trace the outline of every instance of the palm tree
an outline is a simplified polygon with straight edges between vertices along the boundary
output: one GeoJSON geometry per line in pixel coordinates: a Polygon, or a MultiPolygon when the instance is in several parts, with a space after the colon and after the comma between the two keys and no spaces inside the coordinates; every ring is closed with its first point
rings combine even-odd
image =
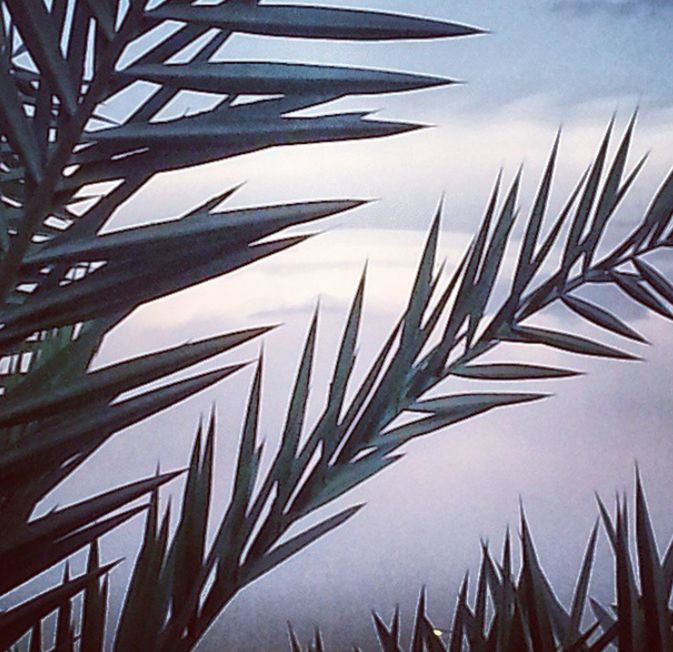
{"type": "Polygon", "coordinates": [[[511,293],[493,314],[490,301],[517,215],[518,175],[501,203],[498,182],[474,242],[447,282],[435,268],[440,214],[433,222],[406,311],[354,393],[349,395],[364,296],[364,275],[346,321],[324,412],[309,428],[305,416],[317,327],[312,319],[278,446],[266,474],[259,476],[262,447],[257,435],[263,361],[257,365],[244,421],[232,495],[210,546],[206,545],[216,428],[213,418],[198,431],[189,466],[177,530],[169,537],[169,509],[160,514],[159,489],[179,473],[157,474],[35,519],[30,515],[43,497],[88,460],[115,433],[235,373],[242,365],[230,365],[149,390],[142,387],[264,334],[266,326],[226,334],[90,371],[89,367],[105,335],[139,305],[238,268],[300,243],[305,237],[267,239],[291,225],[310,222],[361,205],[358,200],[316,202],[217,212],[234,190],[225,191],[173,221],[100,234],[110,217],[155,174],[278,145],[388,136],[419,127],[346,113],[307,118],[292,113],[352,94],[399,91],[448,84],[450,80],[398,73],[314,65],[212,61],[235,31],[284,37],[370,40],[454,37],[477,33],[474,28],[407,16],[309,6],[266,5],[247,0],[201,5],[172,0],[159,3],[76,0],[61,2],[6,0],[2,4],[3,29],[1,83],[3,255],[0,270],[3,311],[0,339],[7,371],[1,403],[0,493],[2,590],[7,592],[89,545],[88,572],[63,583],[6,612],[0,619],[0,648],[10,647],[29,630],[32,650],[42,647],[41,617],[57,610],[57,649],[102,649],[110,564],[100,564],[97,539],[134,516],[147,511],[144,537],[117,627],[109,639],[115,649],[191,650],[221,611],[243,587],[352,517],[361,506],[351,507],[286,539],[290,526],[400,459],[398,449],[413,439],[495,408],[544,398],[527,392],[462,394],[426,399],[425,394],[449,376],[518,381],[573,375],[572,371],[535,366],[474,364],[502,341],[541,343],[582,354],[631,359],[631,354],[578,336],[531,327],[523,322],[553,301],[560,301],[593,323],[631,339],[643,339],[612,314],[571,294],[586,283],[615,283],[636,301],[668,316],[672,286],[641,257],[669,243],[673,180],[670,176],[637,229],[607,258],[595,256],[606,227],[641,166],[624,176],[633,123],[629,127],[612,164],[606,162],[611,126],[592,166],[545,237],[541,239],[557,151],[556,142],[525,231],[511,293]],[[216,106],[196,114],[162,119],[180,90],[212,92],[222,98],[216,106]],[[125,116],[106,114],[106,101],[131,91],[139,79],[157,84],[153,95],[134,104],[125,116]],[[562,247],[558,271],[547,277],[544,272],[557,243],[562,247]],[[397,427],[393,422],[402,412],[421,413],[421,419],[397,427]],[[70,599],[84,591],[80,628],[70,599]],[[141,52],[122,66],[119,60],[133,45],[141,52]],[[168,21],[180,21],[168,36],[159,29],[168,21]],[[243,95],[263,95],[262,102],[238,102],[243,95]],[[149,493],[147,505],[127,506],[149,493]],[[570,230],[561,239],[562,227],[572,214],[570,230]],[[187,51],[190,61],[174,62],[187,51]]]}

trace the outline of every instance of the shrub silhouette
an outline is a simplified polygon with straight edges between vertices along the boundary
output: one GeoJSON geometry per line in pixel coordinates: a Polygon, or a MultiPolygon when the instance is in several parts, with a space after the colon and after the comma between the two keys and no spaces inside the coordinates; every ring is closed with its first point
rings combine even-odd
{"type": "MultiPolygon", "coordinates": [[[[472,605],[468,598],[470,583],[467,574],[460,588],[450,628],[443,630],[434,626],[426,612],[426,593],[424,588],[419,598],[409,651],[451,652],[491,650],[495,652],[554,652],[601,652],[617,645],[619,650],[641,650],[665,652],[673,646],[673,634],[669,607],[673,582],[673,541],[669,544],[663,556],[658,551],[641,479],[637,474],[635,500],[635,537],[629,534],[630,525],[626,498],[617,500],[615,517],[611,518],[603,502],[598,498],[600,520],[613,552],[615,604],[608,610],[588,595],[594,562],[599,525],[595,525],[589,537],[569,608],[564,607],[555,594],[540,564],[523,508],[520,521],[520,569],[515,570],[510,532],[506,533],[500,562],[495,561],[487,543],[482,543],[482,559],[472,605]],[[590,603],[592,616],[586,623],[586,611],[590,603]],[[636,550],[637,564],[632,563],[632,550],[636,550]]],[[[382,652],[401,652],[402,645],[400,610],[397,606],[389,626],[373,611],[373,620],[382,652]]],[[[313,642],[307,649],[314,652],[327,649],[318,628],[313,642]]],[[[301,647],[293,628],[289,626],[291,652],[301,652],[301,647]]]]}

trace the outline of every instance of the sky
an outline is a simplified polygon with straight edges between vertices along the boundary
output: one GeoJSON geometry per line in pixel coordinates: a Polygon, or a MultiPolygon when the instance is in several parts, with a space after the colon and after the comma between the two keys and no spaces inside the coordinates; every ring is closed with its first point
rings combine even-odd
{"type": "MultiPolygon", "coordinates": [[[[463,80],[464,84],[414,93],[343,100],[328,108],[376,109],[378,117],[423,122],[429,129],[377,141],[277,148],[183,172],[158,175],[119,212],[110,228],[174,217],[227,187],[246,181],[230,206],[345,197],[376,199],[372,204],[322,223],[320,234],[297,249],[139,309],[106,340],[97,365],[220,332],[269,323],[285,324],[267,337],[262,431],[274,440],[287,402],[287,377],[294,372],[310,314],[319,296],[322,304],[312,415],[319,409],[338,336],[365,260],[369,270],[360,360],[370,362],[403,306],[427,229],[441,197],[445,196],[440,252],[454,266],[474,231],[499,168],[509,180],[523,163],[522,211],[526,211],[557,129],[563,125],[559,169],[551,205],[559,207],[590,160],[614,111],[620,133],[638,106],[639,116],[631,163],[650,151],[646,167],[617,219],[617,231],[639,218],[673,161],[673,86],[670,82],[672,2],[617,0],[511,0],[507,2],[420,0],[412,5],[416,14],[480,26],[489,34],[461,40],[376,44],[310,42],[235,36],[221,54],[221,58],[348,64],[432,74],[463,80]]],[[[497,360],[565,364],[588,373],[582,377],[524,389],[551,391],[555,396],[542,403],[493,412],[405,447],[406,459],[330,507],[323,515],[365,500],[367,507],[349,523],[243,591],[222,616],[200,649],[241,651],[282,648],[288,618],[305,638],[320,624],[332,649],[345,649],[353,641],[372,649],[371,607],[387,615],[400,601],[409,626],[420,586],[429,587],[431,616],[442,626],[465,569],[476,570],[481,536],[499,546],[507,524],[516,527],[519,498],[524,502],[543,563],[561,596],[567,599],[595,515],[594,490],[607,498],[632,486],[635,460],[641,465],[662,545],[673,532],[673,517],[668,510],[673,443],[671,429],[670,370],[673,363],[673,327],[662,318],[649,316],[612,293],[599,298],[643,332],[651,343],[641,363],[592,362],[539,349],[500,348],[497,360]]],[[[249,375],[245,373],[113,438],[86,467],[46,501],[43,510],[153,472],[158,458],[165,469],[185,464],[198,418],[215,401],[218,407],[217,508],[225,505],[249,375]]],[[[141,524],[136,522],[105,541],[104,554],[132,556],[141,524]]],[[[592,593],[605,601],[611,598],[605,583],[609,559],[604,540],[592,593]]],[[[551,311],[538,323],[597,335],[560,311],[551,311]]],[[[410,12],[409,0],[367,0],[357,4],[373,9],[410,12]]],[[[229,355],[228,360],[253,359],[259,351],[256,343],[229,355]]],[[[334,6],[356,5],[332,0],[334,6]]]]}

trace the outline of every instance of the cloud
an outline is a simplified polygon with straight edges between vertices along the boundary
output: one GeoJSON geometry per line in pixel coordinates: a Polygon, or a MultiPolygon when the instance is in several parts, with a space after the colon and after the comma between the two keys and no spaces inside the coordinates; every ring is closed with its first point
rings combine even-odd
{"type": "Polygon", "coordinates": [[[673,0],[557,0],[552,3],[552,9],[559,11],[566,11],[578,14],[592,14],[602,12],[607,12],[617,15],[628,15],[636,13],[647,13],[652,15],[661,11],[673,9],[673,0]]]}

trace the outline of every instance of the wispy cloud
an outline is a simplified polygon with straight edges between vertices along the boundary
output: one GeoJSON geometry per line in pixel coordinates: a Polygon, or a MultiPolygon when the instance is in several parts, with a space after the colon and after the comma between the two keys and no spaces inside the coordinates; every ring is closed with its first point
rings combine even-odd
{"type": "Polygon", "coordinates": [[[593,14],[601,12],[607,12],[619,15],[628,15],[636,13],[655,14],[661,11],[673,9],[673,0],[554,0],[552,3],[552,9],[559,11],[567,11],[579,14],[593,14]]]}

